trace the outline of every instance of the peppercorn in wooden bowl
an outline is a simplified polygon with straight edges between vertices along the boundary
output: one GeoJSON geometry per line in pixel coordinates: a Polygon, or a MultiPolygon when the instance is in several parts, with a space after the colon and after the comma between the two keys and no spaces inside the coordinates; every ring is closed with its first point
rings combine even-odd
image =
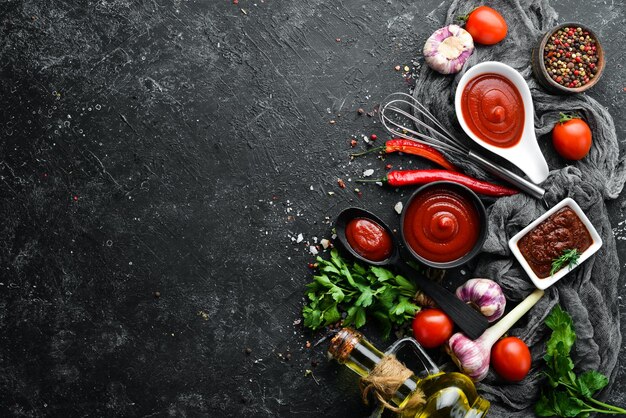
{"type": "Polygon", "coordinates": [[[604,52],[596,34],[586,26],[578,23],[566,23],[557,26],[546,33],[541,39],[537,47],[533,50],[532,59],[532,67],[536,78],[542,86],[551,92],[559,94],[571,94],[584,92],[598,82],[605,66],[604,52]]]}

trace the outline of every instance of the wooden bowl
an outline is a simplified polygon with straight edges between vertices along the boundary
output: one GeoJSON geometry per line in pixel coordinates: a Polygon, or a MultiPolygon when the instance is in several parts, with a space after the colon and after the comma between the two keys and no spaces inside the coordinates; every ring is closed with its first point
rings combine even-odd
{"type": "Polygon", "coordinates": [[[605,64],[604,52],[599,39],[595,33],[588,27],[582,24],[569,22],[559,25],[550,30],[543,35],[538,44],[533,50],[531,63],[535,77],[540,84],[550,92],[558,94],[573,94],[583,92],[595,85],[599,80],[604,70],[605,64]],[[549,76],[544,63],[544,49],[548,41],[553,34],[565,27],[580,27],[584,31],[588,31],[590,36],[594,38],[596,42],[596,56],[598,59],[596,66],[598,70],[593,79],[583,86],[575,88],[568,88],[556,82],[549,76]]]}

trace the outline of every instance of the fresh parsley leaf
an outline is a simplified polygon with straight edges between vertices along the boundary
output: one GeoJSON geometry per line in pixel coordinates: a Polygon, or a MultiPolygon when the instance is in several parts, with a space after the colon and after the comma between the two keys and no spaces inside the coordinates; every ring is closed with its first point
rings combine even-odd
{"type": "Polygon", "coordinates": [[[329,291],[333,299],[338,303],[342,302],[344,300],[345,296],[344,292],[339,287],[335,286],[333,286],[329,291]]]}
{"type": "Polygon", "coordinates": [[[417,290],[416,286],[403,277],[399,275],[395,276],[395,281],[399,287],[400,287],[405,290],[409,291],[415,294],[417,290]]]}
{"type": "Polygon", "coordinates": [[[592,397],[594,393],[604,388],[608,383],[607,377],[600,373],[592,370],[585,372],[577,378],[576,382],[583,396],[588,397],[592,397]]]}
{"type": "Polygon", "coordinates": [[[364,266],[356,262],[348,262],[333,248],[328,260],[318,256],[318,274],[314,275],[311,283],[307,284],[305,294],[308,300],[302,311],[305,326],[314,330],[341,321],[341,312],[347,313],[342,322],[345,327],[350,325],[360,328],[367,322],[368,315],[381,324],[384,338],[390,336],[392,324],[401,324],[412,318],[420,308],[412,302],[417,289],[413,283],[382,267],[364,266]]]}
{"type": "Polygon", "coordinates": [[[547,417],[551,417],[557,414],[552,402],[543,392],[540,398],[535,407],[535,412],[538,416],[547,417]]]}
{"type": "Polygon", "coordinates": [[[546,318],[545,324],[553,331],[546,345],[546,354],[544,358],[547,367],[544,373],[547,377],[547,384],[543,388],[541,397],[535,407],[535,412],[540,416],[552,416],[584,418],[589,416],[592,411],[604,414],[626,414],[625,409],[603,403],[593,399],[593,394],[608,385],[608,378],[596,371],[587,371],[577,376],[574,370],[574,364],[570,356],[571,350],[575,342],[576,338],[571,317],[563,310],[556,305],[546,318]]]}
{"type": "Polygon", "coordinates": [[[341,319],[341,315],[338,310],[336,305],[333,305],[324,311],[323,316],[324,320],[328,323],[334,323],[340,320],[341,319]]]}
{"type": "Polygon", "coordinates": [[[562,417],[577,417],[586,408],[583,402],[577,398],[570,396],[570,394],[564,390],[555,393],[556,409],[562,417]]]}
{"type": "Polygon", "coordinates": [[[375,266],[370,268],[370,270],[379,282],[384,282],[394,278],[394,274],[388,270],[380,267],[375,267],[375,266]]]}
{"type": "Polygon", "coordinates": [[[322,322],[321,313],[319,310],[306,306],[303,308],[304,325],[312,329],[316,329],[320,327],[322,322]]]}
{"type": "Polygon", "coordinates": [[[362,292],[358,299],[356,300],[355,305],[358,306],[366,307],[370,306],[373,302],[373,293],[370,287],[365,286],[364,288],[363,286],[362,292]]]}

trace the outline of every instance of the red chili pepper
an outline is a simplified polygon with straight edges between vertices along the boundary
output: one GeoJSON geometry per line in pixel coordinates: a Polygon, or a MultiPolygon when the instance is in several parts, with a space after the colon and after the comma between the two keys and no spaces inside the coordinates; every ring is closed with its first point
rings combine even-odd
{"type": "Polygon", "coordinates": [[[457,171],[456,167],[447,160],[441,152],[430,146],[415,141],[404,139],[397,138],[386,141],[385,146],[373,148],[362,153],[352,154],[353,157],[364,155],[371,152],[380,151],[389,154],[395,152],[403,152],[407,154],[420,156],[429,160],[451,171],[457,171]]]}
{"type": "Polygon", "coordinates": [[[463,185],[480,194],[499,197],[513,195],[519,193],[517,190],[504,186],[499,185],[476,179],[461,173],[444,170],[434,169],[429,170],[414,170],[392,171],[388,172],[385,178],[377,180],[367,180],[368,182],[377,181],[387,182],[392,187],[418,185],[425,184],[437,181],[452,181],[463,185]]]}

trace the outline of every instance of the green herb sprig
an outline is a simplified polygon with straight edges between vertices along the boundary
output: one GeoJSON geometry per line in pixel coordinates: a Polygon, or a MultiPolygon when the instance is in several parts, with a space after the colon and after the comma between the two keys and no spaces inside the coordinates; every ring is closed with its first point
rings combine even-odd
{"type": "Polygon", "coordinates": [[[308,301],[302,311],[305,326],[314,330],[337,322],[342,319],[341,312],[347,312],[341,325],[359,328],[366,323],[368,314],[382,325],[384,339],[389,337],[393,323],[399,325],[414,317],[419,308],[412,300],[417,291],[416,286],[405,278],[381,267],[370,266],[365,267],[356,262],[347,263],[334,248],[330,254],[330,261],[317,256],[319,274],[313,276],[314,281],[308,284],[306,294],[308,301]]]}
{"type": "Polygon", "coordinates": [[[571,270],[575,266],[579,263],[580,253],[577,249],[570,249],[564,251],[562,255],[552,261],[552,266],[550,272],[551,276],[566,266],[571,270]]]}
{"type": "Polygon", "coordinates": [[[626,414],[626,410],[618,407],[601,402],[593,398],[593,394],[605,387],[608,383],[607,377],[597,371],[591,370],[578,375],[574,371],[574,364],[570,356],[570,352],[576,340],[576,336],[571,317],[557,305],[553,309],[545,320],[545,324],[552,330],[552,334],[546,345],[546,354],[544,358],[548,369],[543,373],[547,376],[547,383],[542,390],[542,394],[535,408],[536,414],[544,417],[555,416],[584,418],[595,412],[609,415],[626,414]]]}

